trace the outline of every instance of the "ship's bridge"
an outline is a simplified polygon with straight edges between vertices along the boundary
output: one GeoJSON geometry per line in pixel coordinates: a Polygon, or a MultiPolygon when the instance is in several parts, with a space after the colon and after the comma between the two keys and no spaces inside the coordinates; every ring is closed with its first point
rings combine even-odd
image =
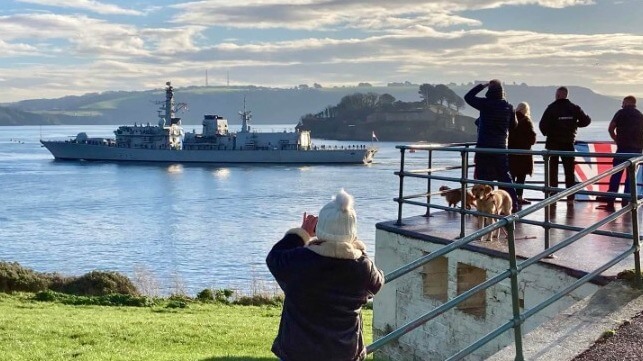
{"type": "Polygon", "coordinates": [[[202,122],[203,130],[202,135],[206,137],[211,137],[219,135],[228,135],[229,131],[227,119],[221,116],[213,114],[205,114],[202,122]]]}

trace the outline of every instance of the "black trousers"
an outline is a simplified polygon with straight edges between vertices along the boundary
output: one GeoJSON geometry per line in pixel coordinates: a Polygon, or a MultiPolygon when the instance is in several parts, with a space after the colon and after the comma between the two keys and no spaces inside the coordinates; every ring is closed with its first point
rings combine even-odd
{"type": "MultiPolygon", "coordinates": [[[[565,177],[565,184],[567,188],[572,187],[575,183],[575,177],[574,173],[575,161],[574,157],[560,156],[550,156],[549,161],[549,183],[551,187],[558,187],[558,173],[559,161],[562,161],[565,177]]],[[[550,147],[546,149],[550,150],[571,151],[575,151],[573,144],[569,145],[550,147]]]]}
{"type": "MultiPolygon", "coordinates": [[[[512,174],[512,179],[515,184],[525,184],[526,179],[526,175],[525,174],[515,175],[512,174]]],[[[517,197],[522,198],[524,189],[518,188],[516,188],[517,197]]]]}

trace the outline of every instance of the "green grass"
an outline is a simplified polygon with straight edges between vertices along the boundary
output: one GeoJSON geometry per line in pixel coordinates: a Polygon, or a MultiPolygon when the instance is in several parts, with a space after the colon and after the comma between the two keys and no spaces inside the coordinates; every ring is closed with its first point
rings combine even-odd
{"type": "MultiPolygon", "coordinates": [[[[57,360],[141,360],[258,361],[277,360],[269,350],[277,331],[281,307],[232,306],[219,304],[190,303],[187,308],[141,307],[75,306],[52,302],[32,301],[33,294],[0,294],[0,353],[3,359],[16,361],[57,360]]],[[[371,329],[372,310],[364,310],[365,334],[366,342],[370,343],[372,339],[371,329]]]]}

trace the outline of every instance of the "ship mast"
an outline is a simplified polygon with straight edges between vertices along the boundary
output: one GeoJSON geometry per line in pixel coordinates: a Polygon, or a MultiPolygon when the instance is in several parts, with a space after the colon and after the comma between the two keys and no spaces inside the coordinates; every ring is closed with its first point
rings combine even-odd
{"type": "Polygon", "coordinates": [[[243,111],[239,111],[239,115],[241,116],[242,123],[241,132],[245,133],[250,131],[250,127],[249,123],[252,116],[251,115],[251,111],[246,111],[246,99],[244,95],[243,111]]]}
{"type": "Polygon", "coordinates": [[[181,103],[175,104],[174,97],[173,88],[170,81],[166,82],[167,86],[165,90],[166,97],[164,102],[160,102],[156,103],[162,105],[159,109],[159,126],[170,126],[174,124],[180,125],[180,118],[175,116],[177,111],[186,110],[188,105],[185,103],[181,103]]]}
{"type": "Polygon", "coordinates": [[[172,120],[174,117],[174,105],[173,88],[170,81],[166,82],[166,86],[167,85],[166,89],[165,112],[165,124],[168,125],[172,124],[172,120]]]}

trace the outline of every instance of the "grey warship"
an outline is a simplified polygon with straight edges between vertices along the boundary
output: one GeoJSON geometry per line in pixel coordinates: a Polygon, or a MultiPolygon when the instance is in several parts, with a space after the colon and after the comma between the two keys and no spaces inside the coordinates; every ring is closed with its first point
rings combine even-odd
{"type": "Polygon", "coordinates": [[[184,107],[183,103],[175,104],[173,86],[167,81],[165,91],[165,101],[160,104],[158,125],[144,124],[124,125],[114,130],[115,138],[101,138],[89,137],[84,131],[67,140],[40,140],[41,144],[48,149],[56,160],[72,160],[132,162],[213,163],[250,163],[311,165],[316,164],[371,164],[378,149],[372,145],[336,146],[313,145],[310,131],[278,132],[259,132],[252,130],[250,124],[251,112],[244,110],[239,112],[242,123],[240,132],[229,132],[227,118],[213,114],[205,114],[202,121],[202,133],[185,132],[181,124],[181,118],[176,116],[176,111],[184,107]]]}

